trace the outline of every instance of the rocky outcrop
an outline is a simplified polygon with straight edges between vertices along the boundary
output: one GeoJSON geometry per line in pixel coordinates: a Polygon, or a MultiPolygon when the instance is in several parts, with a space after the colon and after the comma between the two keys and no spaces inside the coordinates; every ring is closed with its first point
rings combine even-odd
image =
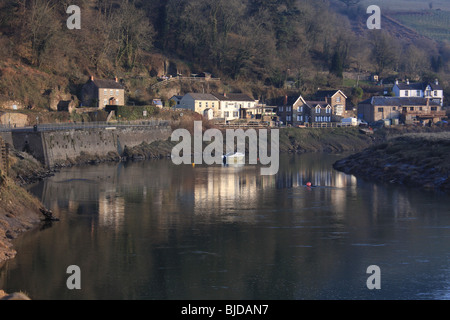
{"type": "Polygon", "coordinates": [[[446,132],[440,133],[431,133],[409,134],[388,140],[387,142],[375,146],[336,162],[334,166],[335,169],[346,173],[355,175],[369,180],[412,187],[418,187],[446,191],[450,191],[450,133],[446,132]]]}

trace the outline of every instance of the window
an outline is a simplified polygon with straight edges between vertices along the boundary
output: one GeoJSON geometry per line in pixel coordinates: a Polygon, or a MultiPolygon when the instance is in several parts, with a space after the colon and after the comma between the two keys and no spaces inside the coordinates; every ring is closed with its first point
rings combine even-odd
{"type": "Polygon", "coordinates": [[[383,112],[384,110],[382,107],[380,108],[378,108],[378,112],[383,112]]]}
{"type": "Polygon", "coordinates": [[[208,108],[208,102],[206,102],[206,108],[208,108]]]}
{"type": "Polygon", "coordinates": [[[320,108],[318,105],[315,109],[316,113],[320,113],[320,108]]]}
{"type": "Polygon", "coordinates": [[[331,112],[331,107],[328,106],[326,109],[326,113],[330,114],[331,112]]]}
{"type": "Polygon", "coordinates": [[[318,117],[316,116],[315,118],[315,122],[318,122],[318,117]]]}
{"type": "Polygon", "coordinates": [[[414,107],[410,107],[410,111],[414,111],[414,107]]]}
{"type": "Polygon", "coordinates": [[[409,96],[409,91],[407,90],[405,90],[405,95],[406,97],[409,96]]]}
{"type": "Polygon", "coordinates": [[[434,96],[438,96],[438,91],[436,89],[434,92],[434,96]]]}
{"type": "Polygon", "coordinates": [[[107,95],[107,89],[104,89],[104,95],[107,95]]]}
{"type": "Polygon", "coordinates": [[[339,103],[341,102],[341,98],[339,95],[336,99],[336,102],[339,103]]]}
{"type": "Polygon", "coordinates": [[[286,116],[286,121],[289,122],[292,120],[291,116],[289,115],[286,116]]]}
{"type": "Polygon", "coordinates": [[[437,107],[431,107],[431,111],[437,111],[437,107]]]}
{"type": "Polygon", "coordinates": [[[229,117],[229,112],[227,111],[224,112],[224,117],[227,118],[229,117]]]}
{"type": "Polygon", "coordinates": [[[212,108],[216,107],[215,106],[215,104],[216,103],[212,102],[212,108]]]}
{"type": "Polygon", "coordinates": [[[107,99],[104,99],[103,104],[104,105],[108,105],[108,103],[107,99]]]}
{"type": "Polygon", "coordinates": [[[395,110],[398,108],[394,107],[392,109],[393,111],[397,111],[395,110]]]}
{"type": "Polygon", "coordinates": [[[297,112],[303,112],[303,106],[301,106],[297,108],[297,112]]]}
{"type": "Polygon", "coordinates": [[[239,117],[239,113],[240,112],[237,111],[233,112],[233,117],[239,117]]]}
{"type": "Polygon", "coordinates": [[[423,111],[423,107],[419,107],[419,111],[423,111]]]}
{"type": "Polygon", "coordinates": [[[286,112],[290,112],[291,111],[291,107],[289,106],[287,107],[286,108],[286,112]]]}
{"type": "Polygon", "coordinates": [[[110,95],[113,96],[114,94],[114,90],[112,89],[110,89],[110,95]]]}
{"type": "Polygon", "coordinates": [[[416,91],[416,96],[420,97],[421,95],[421,91],[419,90],[416,91]]]}
{"type": "Polygon", "coordinates": [[[297,121],[302,122],[303,120],[303,116],[299,115],[297,117],[297,121]]]}
{"type": "Polygon", "coordinates": [[[202,102],[199,102],[199,106],[201,109],[202,106],[202,102]]]}
{"type": "Polygon", "coordinates": [[[279,111],[282,112],[283,112],[283,107],[279,107],[279,111]]]}
{"type": "Polygon", "coordinates": [[[430,95],[431,97],[431,90],[427,90],[425,93],[425,95],[429,97],[430,95]]]}
{"type": "Polygon", "coordinates": [[[116,90],[116,95],[119,96],[119,90],[116,90]]]}

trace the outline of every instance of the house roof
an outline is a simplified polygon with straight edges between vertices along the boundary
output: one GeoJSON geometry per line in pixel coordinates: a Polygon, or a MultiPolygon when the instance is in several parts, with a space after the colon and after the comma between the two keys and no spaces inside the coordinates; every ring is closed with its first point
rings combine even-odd
{"type": "Polygon", "coordinates": [[[306,101],[306,102],[310,107],[314,107],[314,108],[318,106],[318,105],[322,108],[327,108],[325,107],[330,106],[329,103],[327,103],[323,101],[306,101]]]}
{"type": "Polygon", "coordinates": [[[207,93],[189,93],[186,95],[190,95],[194,100],[205,100],[214,101],[218,101],[218,100],[214,95],[207,93]]]}
{"type": "Polygon", "coordinates": [[[404,97],[393,97],[375,96],[371,98],[360,102],[360,104],[370,104],[374,106],[417,106],[421,105],[426,106],[428,102],[430,106],[439,106],[440,104],[431,100],[425,98],[415,97],[406,98],[404,97]]]}
{"type": "Polygon", "coordinates": [[[431,90],[443,90],[443,89],[439,84],[437,81],[435,82],[431,82],[411,83],[396,83],[395,85],[401,90],[420,90],[424,91],[429,84],[431,88],[431,90]]]}
{"type": "Polygon", "coordinates": [[[320,90],[315,94],[316,98],[316,99],[323,100],[325,99],[323,98],[330,98],[334,96],[335,95],[340,92],[346,98],[348,97],[340,90],[320,90]]]}
{"type": "Polygon", "coordinates": [[[104,88],[107,89],[124,89],[123,85],[121,83],[117,82],[114,80],[104,80],[97,79],[93,80],[89,80],[92,82],[100,89],[104,88]]]}
{"type": "Polygon", "coordinates": [[[292,106],[299,98],[299,96],[283,96],[277,98],[271,99],[270,104],[276,106],[287,106],[291,105],[292,106]]]}
{"type": "Polygon", "coordinates": [[[236,101],[253,102],[256,100],[254,99],[253,99],[246,94],[242,93],[230,93],[224,94],[216,93],[212,93],[213,97],[214,96],[221,101],[236,101]]]}

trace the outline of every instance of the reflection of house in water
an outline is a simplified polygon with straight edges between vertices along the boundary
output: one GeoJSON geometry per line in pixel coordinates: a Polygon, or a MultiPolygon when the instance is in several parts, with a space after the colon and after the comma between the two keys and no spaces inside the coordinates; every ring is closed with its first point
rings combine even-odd
{"type": "Polygon", "coordinates": [[[313,186],[332,187],[341,188],[353,186],[356,186],[357,180],[355,176],[345,174],[334,170],[326,169],[320,169],[318,170],[305,168],[290,172],[286,171],[281,174],[277,175],[277,188],[290,188],[294,187],[305,186],[307,182],[311,182],[313,186]]]}
{"type": "Polygon", "coordinates": [[[115,229],[115,231],[119,231],[119,229],[123,223],[124,216],[125,210],[125,201],[123,197],[119,196],[115,190],[110,190],[106,191],[101,191],[99,194],[99,207],[98,211],[99,215],[99,225],[103,227],[109,227],[115,229]]]}
{"type": "Polygon", "coordinates": [[[253,167],[243,167],[239,168],[227,167],[208,167],[203,169],[207,172],[201,172],[196,179],[194,192],[195,210],[195,214],[209,214],[216,213],[218,214],[230,212],[237,208],[241,209],[257,209],[257,204],[261,197],[262,191],[266,188],[274,185],[275,179],[271,176],[267,176],[255,175],[254,170],[260,170],[253,167]]]}

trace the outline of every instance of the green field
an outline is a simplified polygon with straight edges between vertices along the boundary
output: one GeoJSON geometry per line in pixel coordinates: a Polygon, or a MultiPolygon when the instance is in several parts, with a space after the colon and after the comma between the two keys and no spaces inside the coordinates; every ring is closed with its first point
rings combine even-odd
{"type": "Polygon", "coordinates": [[[361,1],[362,5],[367,7],[370,5],[378,5],[381,9],[381,11],[415,11],[429,9],[429,4],[432,3],[433,9],[438,9],[450,11],[450,1],[446,0],[393,0],[380,0],[376,1],[370,0],[365,0],[361,1]]]}
{"type": "Polygon", "coordinates": [[[390,16],[406,26],[417,31],[418,33],[433,39],[438,40],[450,40],[450,11],[436,10],[425,10],[421,11],[413,12],[409,13],[401,12],[390,14],[390,16]]]}

